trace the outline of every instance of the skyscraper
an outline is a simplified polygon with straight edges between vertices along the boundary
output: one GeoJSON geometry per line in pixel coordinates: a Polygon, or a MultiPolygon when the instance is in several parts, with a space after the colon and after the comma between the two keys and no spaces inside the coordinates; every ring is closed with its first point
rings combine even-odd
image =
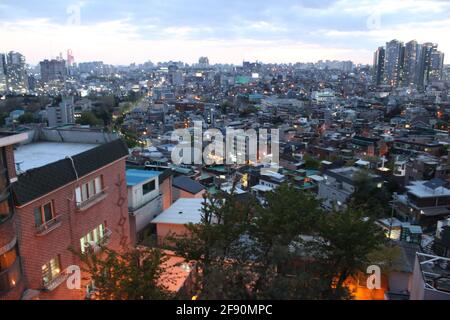
{"type": "Polygon", "coordinates": [[[444,58],[444,53],[436,50],[431,53],[430,66],[429,81],[435,81],[442,80],[443,76],[444,58]]]}
{"type": "Polygon", "coordinates": [[[209,59],[206,57],[200,57],[199,60],[199,66],[202,67],[208,67],[209,65],[209,59]]]}
{"type": "Polygon", "coordinates": [[[26,70],[25,58],[21,53],[10,51],[7,56],[7,64],[6,71],[8,91],[18,93],[26,93],[28,90],[28,78],[26,70]]]}
{"type": "Polygon", "coordinates": [[[41,80],[44,82],[48,82],[58,80],[62,81],[66,79],[67,75],[67,71],[66,64],[64,60],[45,60],[41,62],[40,61],[41,76],[41,80]]]}
{"type": "Polygon", "coordinates": [[[431,65],[431,57],[433,52],[437,50],[437,44],[429,43],[423,43],[421,49],[421,55],[419,59],[419,65],[418,69],[419,75],[418,82],[419,86],[424,86],[428,84],[429,80],[431,65]]]}
{"type": "Polygon", "coordinates": [[[67,67],[72,67],[74,65],[75,61],[74,54],[73,56],[73,51],[70,49],[68,49],[67,52],[67,67]]]}
{"type": "Polygon", "coordinates": [[[373,76],[373,80],[374,84],[379,85],[383,82],[384,72],[385,55],[385,51],[384,47],[379,47],[374,54],[374,60],[373,67],[374,65],[373,76]]]}
{"type": "Polygon", "coordinates": [[[401,80],[403,65],[404,49],[403,42],[396,40],[392,40],[386,44],[385,63],[384,82],[387,84],[395,87],[399,85],[401,80]]]}
{"type": "Polygon", "coordinates": [[[5,54],[0,54],[0,94],[3,93],[5,93],[7,91],[7,87],[6,68],[6,58],[5,54]]]}
{"type": "Polygon", "coordinates": [[[414,85],[418,85],[418,67],[420,47],[417,41],[413,40],[405,44],[404,68],[403,66],[403,85],[407,86],[414,85]]]}

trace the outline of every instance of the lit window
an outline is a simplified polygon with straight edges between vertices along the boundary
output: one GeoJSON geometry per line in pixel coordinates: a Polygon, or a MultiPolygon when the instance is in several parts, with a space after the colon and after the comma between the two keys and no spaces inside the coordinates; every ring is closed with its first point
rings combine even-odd
{"type": "Polygon", "coordinates": [[[105,224],[101,224],[96,228],[80,239],[81,253],[85,253],[87,248],[91,245],[95,244],[99,244],[104,238],[105,234],[105,224]]]}
{"type": "Polygon", "coordinates": [[[61,272],[61,268],[60,264],[59,257],[52,259],[49,262],[42,266],[42,270],[43,282],[44,284],[48,284],[59,276],[61,272]]]}

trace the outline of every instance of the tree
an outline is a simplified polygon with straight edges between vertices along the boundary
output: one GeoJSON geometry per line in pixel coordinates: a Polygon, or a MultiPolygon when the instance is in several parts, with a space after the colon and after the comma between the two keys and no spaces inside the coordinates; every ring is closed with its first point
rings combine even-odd
{"type": "Polygon", "coordinates": [[[27,112],[26,112],[18,118],[18,120],[20,124],[24,124],[35,123],[36,121],[35,117],[34,117],[33,113],[27,112]]]}
{"type": "Polygon", "coordinates": [[[390,212],[389,203],[391,195],[383,184],[381,188],[374,179],[369,171],[361,168],[355,175],[354,179],[356,191],[353,194],[350,200],[350,204],[354,207],[363,209],[370,213],[370,215],[376,218],[380,218],[385,216],[390,212]]]}
{"type": "Polygon", "coordinates": [[[199,288],[201,292],[200,299],[346,299],[351,298],[343,283],[346,279],[364,267],[369,252],[378,247],[380,239],[378,230],[372,221],[363,220],[363,212],[349,210],[344,214],[327,214],[320,209],[320,204],[312,195],[296,189],[286,182],[272,192],[267,193],[262,204],[253,199],[245,203],[239,200],[235,194],[220,193],[205,196],[201,223],[187,226],[189,236],[173,236],[175,251],[187,261],[195,260],[199,269],[199,288]],[[337,278],[338,287],[334,286],[337,278]]]}
{"type": "Polygon", "coordinates": [[[82,270],[89,274],[95,285],[98,298],[102,300],[161,300],[174,297],[163,283],[171,275],[164,275],[163,263],[167,260],[162,251],[157,249],[141,248],[133,249],[123,252],[119,252],[106,248],[102,247],[101,254],[90,251],[83,254],[73,250],[80,258],[83,263],[82,270]]]}
{"type": "Polygon", "coordinates": [[[101,124],[101,122],[95,115],[95,114],[89,111],[86,111],[82,113],[80,118],[76,121],[77,123],[83,125],[96,126],[101,124]]]}
{"type": "Polygon", "coordinates": [[[334,212],[329,215],[323,216],[319,223],[315,241],[311,244],[317,260],[322,269],[323,276],[330,281],[329,286],[333,288],[334,292],[338,298],[345,290],[344,283],[349,277],[354,276],[359,272],[366,269],[370,261],[370,254],[375,251],[381,249],[386,240],[385,236],[381,228],[376,225],[374,219],[368,218],[365,211],[349,206],[344,212],[334,212]]]}
{"type": "Polygon", "coordinates": [[[305,168],[313,170],[318,170],[320,167],[320,161],[317,160],[310,156],[311,155],[306,154],[303,159],[304,159],[305,163],[305,168]]]}

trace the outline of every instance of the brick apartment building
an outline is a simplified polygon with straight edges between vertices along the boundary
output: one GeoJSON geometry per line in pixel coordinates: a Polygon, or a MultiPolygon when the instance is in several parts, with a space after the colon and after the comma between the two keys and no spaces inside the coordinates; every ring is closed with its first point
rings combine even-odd
{"type": "Polygon", "coordinates": [[[114,250],[118,250],[131,244],[128,212],[127,189],[125,177],[125,162],[128,155],[128,149],[122,140],[115,140],[108,138],[94,140],[90,139],[89,143],[71,142],[62,142],[62,135],[47,134],[46,138],[53,137],[47,142],[36,138],[36,134],[24,133],[0,135],[0,190],[1,194],[0,211],[0,299],[84,299],[88,296],[93,284],[84,279],[80,290],[71,290],[66,286],[67,268],[74,265],[81,265],[78,256],[70,251],[69,247],[82,252],[90,247],[95,249],[100,240],[114,250]]]}

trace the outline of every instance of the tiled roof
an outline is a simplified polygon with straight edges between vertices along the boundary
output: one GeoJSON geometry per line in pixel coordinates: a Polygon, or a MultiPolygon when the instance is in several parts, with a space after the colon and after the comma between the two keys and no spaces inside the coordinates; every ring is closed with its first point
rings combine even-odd
{"type": "Polygon", "coordinates": [[[199,183],[185,176],[178,176],[180,177],[176,177],[173,181],[173,186],[179,189],[183,190],[192,194],[196,194],[200,192],[205,189],[205,187],[199,183]]]}
{"type": "Polygon", "coordinates": [[[67,184],[77,180],[77,173],[79,178],[88,175],[88,174],[128,155],[128,148],[122,140],[115,140],[110,142],[76,155],[72,157],[73,161],[73,165],[70,159],[63,159],[35,169],[29,170],[18,177],[18,181],[12,185],[14,197],[16,205],[23,205],[49,193],[67,184]],[[77,172],[75,174],[74,166],[77,172]]]}

